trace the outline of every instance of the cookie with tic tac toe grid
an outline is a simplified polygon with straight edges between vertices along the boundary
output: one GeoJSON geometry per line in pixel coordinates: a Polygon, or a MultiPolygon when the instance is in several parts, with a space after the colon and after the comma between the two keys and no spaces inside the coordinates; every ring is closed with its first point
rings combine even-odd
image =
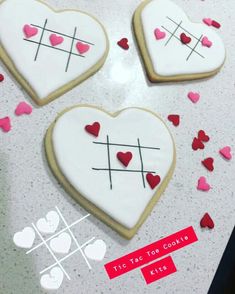
{"type": "Polygon", "coordinates": [[[175,147],[173,139],[166,125],[155,113],[139,108],[129,108],[113,114],[104,111],[95,107],[84,105],[80,105],[66,110],[58,116],[49,128],[45,137],[45,147],[48,163],[55,176],[69,194],[82,206],[127,239],[132,238],[148,216],[170,181],[175,165],[175,147]]]}
{"type": "Polygon", "coordinates": [[[0,17],[1,21],[0,32],[0,57],[10,71],[38,105],[43,105],[60,96],[88,78],[102,67],[107,57],[109,45],[107,35],[101,23],[91,15],[77,10],[71,10],[55,11],[46,4],[40,1],[34,0],[5,0],[0,2],[0,17]]]}
{"type": "Polygon", "coordinates": [[[148,77],[150,81],[155,82],[180,81],[191,80],[210,77],[215,74],[220,70],[224,63],[226,54],[224,45],[222,40],[216,32],[204,24],[195,23],[191,22],[183,10],[170,0],[147,0],[142,2],[135,12],[133,20],[135,34],[145,66],[148,77]]]}

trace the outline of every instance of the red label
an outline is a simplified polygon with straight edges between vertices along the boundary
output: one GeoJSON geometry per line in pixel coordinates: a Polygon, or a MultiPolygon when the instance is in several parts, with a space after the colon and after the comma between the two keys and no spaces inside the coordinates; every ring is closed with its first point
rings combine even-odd
{"type": "Polygon", "coordinates": [[[171,274],[176,272],[177,270],[174,263],[172,258],[170,257],[172,256],[169,256],[145,267],[141,269],[141,271],[145,280],[147,284],[149,284],[153,282],[163,278],[171,274]]]}
{"type": "Polygon", "coordinates": [[[126,273],[134,269],[142,266],[147,263],[151,262],[162,257],[163,256],[167,255],[172,252],[182,248],[188,245],[197,241],[198,240],[194,230],[192,226],[171,235],[153,243],[135,251],[126,255],[106,264],[105,267],[110,279],[117,277],[126,273]]]}

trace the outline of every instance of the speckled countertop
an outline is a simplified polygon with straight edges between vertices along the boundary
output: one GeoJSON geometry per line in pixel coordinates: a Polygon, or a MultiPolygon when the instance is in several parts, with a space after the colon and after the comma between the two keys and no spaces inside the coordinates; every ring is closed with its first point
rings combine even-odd
{"type": "Polygon", "coordinates": [[[58,206],[69,223],[73,222],[87,213],[67,195],[51,174],[45,159],[43,144],[43,137],[48,126],[60,111],[67,107],[82,103],[97,105],[109,111],[116,111],[129,106],[136,106],[148,108],[158,113],[165,119],[171,113],[180,113],[182,120],[180,127],[175,128],[169,124],[175,139],[177,151],[177,164],[173,179],[150,216],[135,237],[130,241],[125,241],[109,228],[92,216],[86,219],[81,225],[74,228],[74,234],[82,241],[94,236],[103,240],[107,245],[107,252],[102,262],[91,261],[92,270],[89,270],[86,264],[79,254],[63,263],[72,280],[64,279],[62,286],[56,293],[76,294],[111,293],[156,293],[203,294],[207,292],[235,222],[235,202],[234,198],[235,176],[234,161],[227,162],[218,155],[218,149],[228,144],[235,150],[235,137],[234,118],[235,108],[234,79],[235,53],[234,49],[235,31],[235,4],[233,0],[222,1],[218,0],[210,1],[174,0],[182,6],[193,21],[199,21],[205,17],[212,17],[222,22],[222,28],[217,32],[222,36],[227,48],[227,58],[225,66],[217,76],[207,80],[175,84],[152,85],[146,79],[134,40],[131,25],[131,17],[140,0],[123,0],[49,0],[48,3],[60,9],[72,7],[89,12],[99,18],[106,27],[110,40],[111,48],[107,61],[102,69],[94,76],[59,99],[41,108],[34,105],[32,101],[12,78],[4,67],[0,64],[0,72],[4,73],[6,78],[0,86],[0,118],[11,114],[13,129],[9,134],[0,133],[0,294],[33,294],[44,293],[40,285],[40,270],[54,261],[44,247],[26,256],[25,251],[16,247],[12,240],[14,233],[35,222],[49,211],[58,206]],[[148,286],[141,276],[140,271],[136,270],[110,282],[103,267],[105,263],[191,225],[195,228],[199,241],[172,254],[178,272],[148,286]],[[211,138],[205,150],[193,153],[191,147],[192,138],[199,129],[205,129],[211,138]],[[17,104],[23,100],[33,104],[33,115],[18,118],[12,115],[17,104]],[[199,222],[202,216],[208,210],[215,222],[215,229],[211,231],[200,229],[199,222]],[[202,193],[196,190],[197,179],[202,175],[206,176],[213,188],[209,193],[202,193]],[[201,165],[199,161],[208,156],[213,156],[215,160],[215,172],[209,173],[201,165]],[[194,106],[187,98],[187,93],[191,90],[200,91],[201,101],[194,106]],[[128,37],[130,41],[130,50],[126,52],[120,49],[115,43],[122,37],[128,37]]]}

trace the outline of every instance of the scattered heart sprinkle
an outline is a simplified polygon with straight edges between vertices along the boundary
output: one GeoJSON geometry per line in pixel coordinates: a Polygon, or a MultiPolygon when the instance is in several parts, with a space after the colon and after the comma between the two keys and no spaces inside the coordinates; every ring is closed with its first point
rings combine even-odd
{"type": "Polygon", "coordinates": [[[232,159],[231,148],[230,146],[226,146],[219,150],[219,152],[225,159],[230,160],[232,159]]]}
{"type": "Polygon", "coordinates": [[[5,79],[3,74],[0,74],[0,82],[3,82],[4,80],[5,79]]]}
{"type": "Polygon", "coordinates": [[[193,140],[192,144],[192,148],[195,152],[196,151],[200,149],[202,150],[206,147],[205,146],[202,141],[195,137],[193,140]]]}
{"type": "Polygon", "coordinates": [[[207,170],[212,172],[214,169],[214,159],[210,157],[205,159],[202,161],[202,163],[207,170]]]}
{"type": "Polygon", "coordinates": [[[1,119],[0,120],[0,128],[1,128],[3,132],[9,132],[11,129],[11,122],[10,117],[5,117],[1,119]]]}
{"type": "Polygon", "coordinates": [[[204,130],[200,130],[198,133],[198,139],[202,141],[203,142],[209,142],[210,138],[205,132],[204,130]]]}
{"type": "Polygon", "coordinates": [[[172,114],[168,116],[168,120],[171,122],[172,122],[173,125],[177,127],[178,125],[179,127],[180,121],[180,116],[175,114],[172,114]]]}
{"type": "Polygon", "coordinates": [[[213,44],[206,36],[204,36],[201,42],[203,46],[210,48],[213,44]]]}
{"type": "Polygon", "coordinates": [[[207,228],[206,227],[210,229],[213,229],[214,227],[214,223],[212,219],[208,213],[205,213],[205,214],[201,220],[200,222],[200,226],[203,228],[207,228]]]}
{"type": "Polygon", "coordinates": [[[116,43],[123,49],[126,50],[130,49],[129,48],[128,39],[126,38],[122,38],[121,40],[116,43]]]}
{"type": "Polygon", "coordinates": [[[202,176],[202,177],[199,178],[198,181],[197,189],[201,191],[209,191],[211,188],[211,186],[207,183],[206,178],[202,176]]]}
{"type": "Polygon", "coordinates": [[[197,103],[198,102],[200,98],[200,94],[196,92],[190,92],[188,93],[188,97],[193,103],[197,103]]]}
{"type": "Polygon", "coordinates": [[[28,115],[32,113],[32,109],[31,105],[30,105],[25,102],[20,102],[17,106],[15,110],[15,114],[18,116],[20,116],[24,114],[27,114],[28,115]]]}
{"type": "Polygon", "coordinates": [[[211,26],[212,25],[212,21],[214,21],[210,18],[204,18],[203,21],[206,25],[211,26]]]}

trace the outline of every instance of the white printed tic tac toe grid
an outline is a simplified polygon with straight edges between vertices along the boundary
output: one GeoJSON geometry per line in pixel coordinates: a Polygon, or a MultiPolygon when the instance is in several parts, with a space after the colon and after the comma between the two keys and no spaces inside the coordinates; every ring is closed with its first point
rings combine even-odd
{"type": "Polygon", "coordinates": [[[46,217],[38,220],[35,225],[33,222],[30,226],[26,227],[21,231],[14,234],[13,240],[16,246],[21,248],[28,249],[26,253],[27,255],[37,250],[39,254],[40,250],[42,247],[46,248],[54,260],[54,263],[48,266],[40,271],[41,278],[40,279],[41,287],[47,290],[55,290],[59,289],[65,277],[66,279],[71,280],[70,276],[63,265],[63,262],[71,257],[75,254],[79,253],[79,257],[83,258],[89,270],[93,269],[89,261],[89,260],[98,261],[102,261],[106,252],[106,246],[105,241],[92,237],[81,245],[72,231],[72,228],[88,218],[91,214],[88,214],[70,224],[69,225],[57,206],[55,209],[47,213],[46,217]],[[33,246],[37,235],[41,241],[38,245],[33,246]],[[58,231],[59,223],[63,223],[64,228],[58,231]],[[72,244],[74,244],[75,249],[71,251],[72,244]]]}

